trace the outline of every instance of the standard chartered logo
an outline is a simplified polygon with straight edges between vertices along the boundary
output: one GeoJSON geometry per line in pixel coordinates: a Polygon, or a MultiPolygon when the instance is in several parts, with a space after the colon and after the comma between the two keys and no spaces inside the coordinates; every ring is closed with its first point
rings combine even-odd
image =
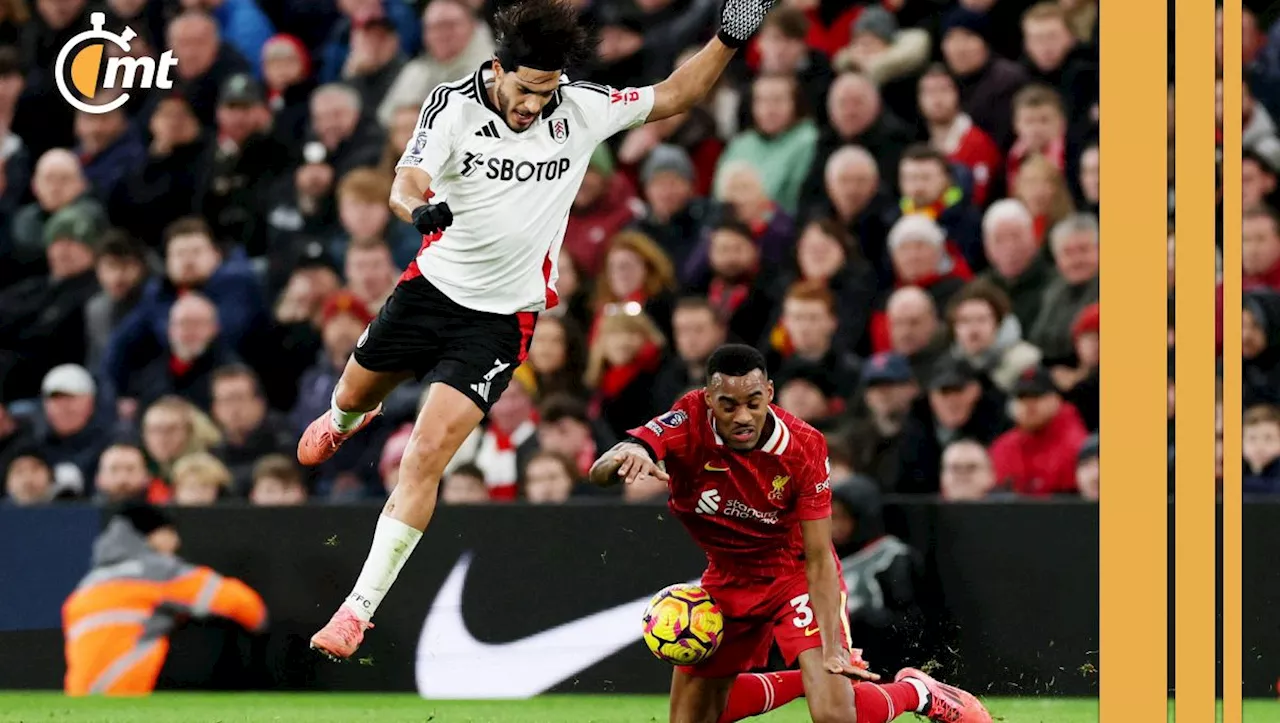
{"type": "Polygon", "coordinates": [[[121,93],[107,100],[100,91],[116,89],[171,89],[174,83],[169,73],[178,64],[172,50],[166,51],[158,58],[130,56],[131,42],[138,35],[127,25],[120,34],[104,30],[105,16],[103,12],[95,12],[90,15],[92,29],[74,36],[60,51],[55,61],[54,74],[59,91],[65,100],[78,110],[93,114],[101,114],[113,111],[127,103],[130,97],[128,92],[121,93]],[[125,55],[117,57],[107,57],[107,42],[115,45],[125,55]]]}

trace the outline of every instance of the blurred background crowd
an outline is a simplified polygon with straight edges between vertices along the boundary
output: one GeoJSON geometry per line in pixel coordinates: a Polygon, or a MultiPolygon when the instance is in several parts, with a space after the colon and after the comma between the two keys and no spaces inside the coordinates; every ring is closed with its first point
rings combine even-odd
{"type": "MultiPolygon", "coordinates": [[[[779,404],[826,432],[839,490],[928,495],[956,501],[1015,496],[1098,495],[1098,7],[1093,0],[783,0],[719,85],[691,112],[617,136],[597,150],[574,203],[559,264],[559,305],[539,319],[528,362],[448,468],[440,496],[445,504],[662,499],[663,488],[588,491],[581,482],[594,456],[700,383],[705,358],[726,339],[755,344],[766,353],[779,404]]],[[[470,73],[494,52],[486,0],[0,0],[0,259],[0,462],[7,504],[32,505],[74,499],[203,505],[238,499],[261,505],[381,498],[392,488],[423,389],[406,384],[389,399],[383,415],[319,469],[302,470],[294,462],[295,441],[306,424],[326,409],[341,368],[419,246],[419,236],[386,209],[394,163],[411,136],[420,104],[434,86],[470,73]],[[178,62],[173,90],[136,93],[122,109],[97,116],[74,111],[57,93],[51,68],[62,45],[88,28],[92,10],[137,33],[131,53],[154,56],[171,48],[178,62]]],[[[1255,405],[1280,388],[1280,259],[1280,229],[1268,203],[1277,195],[1280,48],[1257,26],[1246,38],[1246,144],[1245,305],[1246,404],[1271,434],[1259,476],[1280,476],[1280,411],[1255,405]]],[[[715,0],[578,0],[584,19],[600,29],[597,54],[570,76],[623,87],[658,82],[714,29],[715,0]]]]}
{"type": "MultiPolygon", "coordinates": [[[[1280,494],[1280,214],[1280,196],[1276,180],[1280,177],[1280,134],[1275,119],[1280,118],[1280,21],[1280,8],[1271,3],[1246,2],[1242,18],[1242,94],[1242,290],[1242,403],[1243,489],[1246,494],[1280,494]]],[[[1218,482],[1222,481],[1222,415],[1220,389],[1217,418],[1218,482]]],[[[1221,158],[1222,92],[1218,92],[1218,144],[1221,158]]],[[[1222,40],[1219,32],[1218,51],[1218,86],[1222,83],[1222,40]]],[[[1171,292],[1173,288],[1173,234],[1169,236],[1171,292]]],[[[1170,388],[1170,422],[1173,417],[1173,392],[1170,388]]],[[[1222,286],[1218,286],[1218,307],[1222,308],[1222,286]]],[[[1219,183],[1219,215],[1221,219],[1221,187],[1219,183]]],[[[1221,232],[1218,238],[1219,255],[1222,247],[1221,232]]],[[[1219,8],[1218,23],[1221,29],[1222,14],[1219,8]]]]}

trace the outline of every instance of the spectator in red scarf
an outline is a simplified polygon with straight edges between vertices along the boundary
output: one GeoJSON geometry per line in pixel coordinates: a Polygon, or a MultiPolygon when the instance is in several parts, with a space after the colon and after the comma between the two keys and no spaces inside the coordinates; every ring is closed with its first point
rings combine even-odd
{"type": "Polygon", "coordinates": [[[1025,371],[1015,385],[1012,412],[1015,428],[997,438],[990,449],[998,484],[1017,494],[1039,496],[1076,492],[1076,465],[1080,448],[1088,435],[1077,411],[1062,398],[1046,369],[1038,367],[1025,371]]]}
{"type": "Polygon", "coordinates": [[[1280,290],[1280,218],[1267,206],[1254,206],[1245,211],[1242,223],[1242,246],[1243,288],[1247,290],[1257,288],[1280,290]]]}
{"type": "Polygon", "coordinates": [[[889,253],[894,273],[895,287],[916,286],[928,292],[938,308],[946,308],[948,301],[973,275],[962,256],[949,253],[945,230],[925,215],[913,214],[902,217],[891,229],[888,239],[889,253]]]}
{"type": "Polygon", "coordinates": [[[1099,304],[1093,303],[1083,308],[1072,323],[1072,333],[1076,362],[1075,366],[1062,364],[1049,369],[1056,385],[1062,391],[1064,398],[1078,410],[1087,430],[1096,434],[1099,425],[1100,371],[1100,317],[1099,304]]]}
{"type": "Polygon", "coordinates": [[[674,290],[676,286],[674,271],[667,255],[652,239],[637,231],[625,230],[613,235],[603,259],[603,272],[597,283],[592,303],[596,315],[588,338],[594,341],[598,334],[605,308],[625,302],[635,302],[641,305],[648,317],[656,322],[664,336],[668,335],[674,290]]]}
{"type": "Polygon", "coordinates": [[[590,346],[585,380],[593,395],[591,406],[593,415],[601,419],[616,437],[623,438],[628,430],[643,423],[663,411],[652,395],[652,386],[662,362],[666,340],[652,319],[646,315],[638,301],[609,303],[602,310],[603,314],[595,337],[590,346]]]}
{"type": "Polygon", "coordinates": [[[950,164],[941,152],[925,144],[915,144],[905,151],[900,162],[899,183],[900,196],[899,207],[903,215],[922,215],[936,222],[943,230],[948,240],[963,257],[971,269],[981,270],[987,264],[982,249],[981,214],[968,200],[962,188],[954,182],[950,164]]]}
{"type": "Polygon", "coordinates": [[[189,400],[203,410],[209,408],[212,401],[212,380],[215,369],[235,361],[234,356],[218,338],[220,330],[217,306],[199,292],[188,292],[177,299],[169,310],[167,336],[167,352],[144,366],[134,368],[117,392],[121,397],[136,400],[144,408],[164,395],[175,394],[189,400]]]}
{"type": "Polygon", "coordinates": [[[948,161],[962,165],[971,172],[973,187],[971,194],[973,202],[977,207],[985,207],[992,194],[993,187],[1002,188],[1003,156],[990,135],[974,124],[972,118],[961,110],[959,90],[955,80],[943,65],[935,64],[919,79],[918,90],[919,111],[928,130],[930,146],[945,155],[948,161]]]}
{"type": "Polygon", "coordinates": [[[1023,163],[1032,155],[1041,155],[1060,171],[1064,171],[1066,167],[1066,117],[1061,97],[1051,88],[1041,85],[1030,85],[1021,90],[1014,96],[1014,126],[1017,138],[1009,152],[1007,160],[1007,176],[1010,187],[1016,187],[1018,173],[1023,163]]]}
{"type": "Polygon", "coordinates": [[[711,232],[709,260],[713,276],[707,288],[706,298],[721,323],[725,324],[730,335],[744,343],[754,345],[758,343],[767,325],[770,311],[776,300],[773,296],[775,274],[772,267],[762,265],[759,249],[749,227],[733,218],[727,218],[720,221],[711,232]]]}
{"type": "Polygon", "coordinates": [[[591,156],[588,168],[574,200],[564,238],[563,246],[573,258],[579,270],[591,277],[601,273],[608,240],[643,214],[643,205],[636,196],[635,189],[625,175],[615,171],[614,160],[608,146],[601,144],[591,156]]]}
{"type": "Polygon", "coordinates": [[[454,459],[471,462],[482,471],[490,499],[497,501],[509,501],[517,498],[520,463],[520,449],[535,439],[539,420],[533,400],[532,391],[522,375],[516,375],[492,407],[483,427],[478,427],[464,442],[454,459]]]}
{"type": "MultiPolygon", "coordinates": [[[[840,49],[849,44],[854,26],[863,9],[863,5],[848,2],[848,0],[790,0],[786,5],[802,12],[809,21],[805,37],[806,45],[821,52],[828,58],[833,58],[840,49]]],[[[760,60],[759,37],[748,43],[746,57],[749,67],[756,68],[760,60]]],[[[894,0],[890,0],[891,6],[894,0]]]]}
{"type": "Polygon", "coordinates": [[[1061,170],[1041,154],[1033,154],[1023,161],[1020,167],[1017,182],[1012,185],[1013,196],[1022,202],[1033,217],[1038,242],[1042,244],[1047,240],[1049,231],[1056,224],[1074,212],[1074,205],[1061,170]]]}
{"type": "Polygon", "coordinates": [[[781,323],[771,333],[766,357],[771,375],[776,385],[780,386],[786,382],[799,363],[815,364],[827,370],[835,385],[834,395],[843,398],[853,392],[858,380],[858,365],[853,353],[833,345],[838,322],[838,312],[834,295],[826,285],[817,281],[800,281],[789,288],[782,303],[781,323]]]}
{"type": "Polygon", "coordinates": [[[153,504],[164,504],[171,500],[171,491],[165,482],[149,472],[143,451],[134,445],[118,444],[106,448],[99,459],[95,483],[98,502],[119,503],[131,500],[144,500],[153,504]]]}

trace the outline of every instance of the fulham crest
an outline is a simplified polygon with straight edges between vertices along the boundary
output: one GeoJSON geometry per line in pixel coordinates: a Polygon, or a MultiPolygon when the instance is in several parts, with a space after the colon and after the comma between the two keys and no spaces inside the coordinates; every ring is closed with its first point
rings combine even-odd
{"type": "Polygon", "coordinates": [[[551,119],[548,127],[551,138],[557,142],[562,144],[566,142],[569,136],[569,125],[566,119],[561,118],[551,119]]]}

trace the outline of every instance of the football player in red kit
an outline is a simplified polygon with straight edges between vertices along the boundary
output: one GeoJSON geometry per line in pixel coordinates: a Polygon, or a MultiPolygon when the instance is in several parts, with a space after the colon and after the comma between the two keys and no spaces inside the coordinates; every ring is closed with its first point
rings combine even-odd
{"type": "Polygon", "coordinates": [[[594,484],[629,483],[650,474],[668,483],[669,507],[709,558],[701,581],[726,616],[723,643],[711,658],[695,666],[675,668],[669,709],[671,723],[724,723],[761,714],[805,694],[815,723],[883,723],[909,711],[952,723],[990,723],[991,717],[975,697],[911,668],[898,672],[894,683],[882,684],[853,651],[848,636],[839,564],[830,539],[830,468],[824,436],[806,423],[773,404],[774,391],[761,354],[749,345],[723,345],[707,362],[707,387],[684,394],[666,414],[628,432],[629,438],[600,457],[589,474],[594,484]],[[747,671],[766,666],[771,645],[776,643],[789,665],[798,661],[800,669],[754,676],[747,671]]]}

